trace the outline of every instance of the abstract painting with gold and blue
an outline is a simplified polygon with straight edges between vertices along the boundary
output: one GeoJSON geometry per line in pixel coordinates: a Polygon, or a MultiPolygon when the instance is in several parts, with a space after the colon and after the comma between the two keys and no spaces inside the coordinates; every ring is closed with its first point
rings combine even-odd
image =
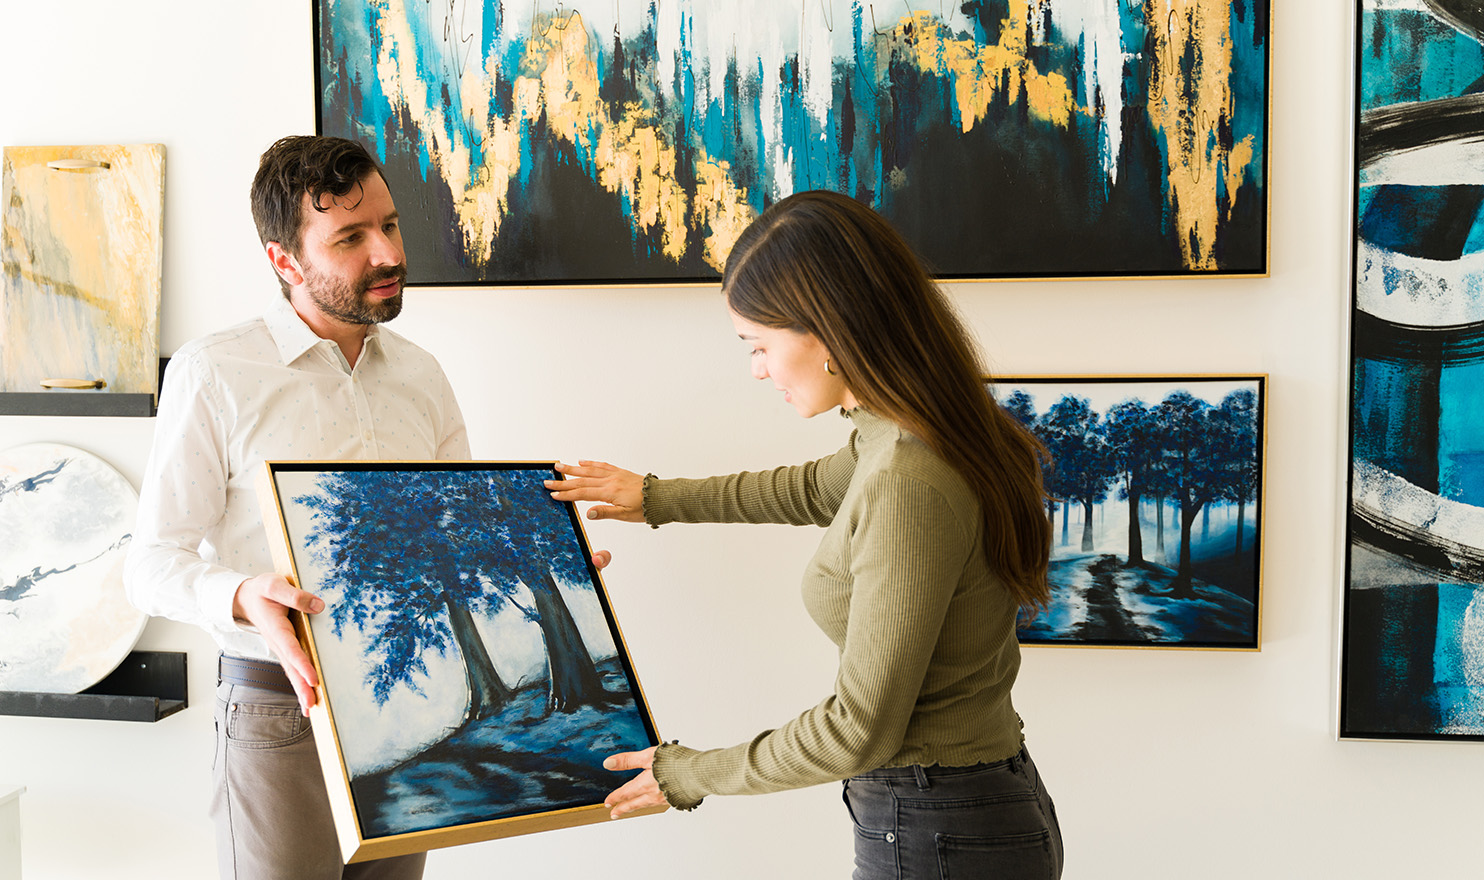
{"type": "Polygon", "coordinates": [[[901,230],[940,278],[1253,275],[1267,272],[1268,0],[970,0],[961,3],[755,2],[740,4],[677,0],[529,3],[316,0],[318,130],[362,141],[379,157],[403,218],[411,282],[427,284],[503,284],[715,282],[739,233],[766,207],[796,191],[830,188],[867,202],[901,230]]]}

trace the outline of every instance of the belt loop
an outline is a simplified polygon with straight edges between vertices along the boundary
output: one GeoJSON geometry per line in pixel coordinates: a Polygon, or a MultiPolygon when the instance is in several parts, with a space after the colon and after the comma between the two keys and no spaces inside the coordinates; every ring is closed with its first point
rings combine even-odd
{"type": "Polygon", "coordinates": [[[1008,766],[1013,773],[1019,773],[1025,762],[1026,752],[1022,746],[1022,749],[1008,759],[1008,766]]]}
{"type": "Polygon", "coordinates": [[[929,790],[931,786],[924,767],[918,763],[912,766],[918,789],[921,791],[929,790]]]}

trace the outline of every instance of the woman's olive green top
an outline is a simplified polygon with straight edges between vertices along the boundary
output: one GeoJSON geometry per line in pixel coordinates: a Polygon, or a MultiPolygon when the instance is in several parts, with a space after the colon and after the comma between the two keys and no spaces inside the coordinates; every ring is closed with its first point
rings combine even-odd
{"type": "Polygon", "coordinates": [[[671,806],[690,809],[708,794],[758,794],[838,780],[882,767],[925,765],[963,766],[1005,759],[1019,752],[1023,738],[1010,694],[1021,660],[1014,632],[1017,606],[984,558],[979,502],[956,470],[896,424],[859,409],[847,413],[855,427],[848,445],[833,455],[798,466],[698,480],[645,478],[643,515],[652,526],[677,522],[779,523],[826,526],[826,533],[803,575],[802,594],[808,613],[839,649],[840,665],[832,694],[790,722],[731,748],[699,751],[673,744],[662,745],[655,754],[653,773],[671,806]]]}

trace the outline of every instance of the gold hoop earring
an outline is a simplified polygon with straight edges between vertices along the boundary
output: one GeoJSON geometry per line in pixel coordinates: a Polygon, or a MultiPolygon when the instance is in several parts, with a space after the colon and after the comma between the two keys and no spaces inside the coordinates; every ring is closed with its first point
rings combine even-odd
{"type": "Polygon", "coordinates": [[[824,371],[829,375],[833,376],[838,375],[830,368],[830,359],[827,358],[824,364],[824,371]]]}

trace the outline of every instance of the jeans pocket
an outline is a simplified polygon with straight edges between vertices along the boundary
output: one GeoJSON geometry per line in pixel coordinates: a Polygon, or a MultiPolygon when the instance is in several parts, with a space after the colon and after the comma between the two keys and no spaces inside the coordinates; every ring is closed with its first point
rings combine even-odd
{"type": "Polygon", "coordinates": [[[899,877],[898,836],[894,827],[878,827],[889,823],[892,810],[890,794],[880,784],[846,781],[843,797],[853,828],[855,866],[853,880],[895,880],[899,877]]]}
{"type": "Polygon", "coordinates": [[[227,707],[226,718],[226,738],[228,747],[246,749],[268,749],[285,748],[296,744],[313,735],[308,719],[304,718],[297,707],[291,707],[235,702],[227,707]]]}
{"type": "Polygon", "coordinates": [[[1013,878],[1017,880],[1054,880],[1059,874],[1052,848],[1050,831],[982,837],[941,834],[937,835],[940,880],[970,880],[974,878],[1013,878]]]}

